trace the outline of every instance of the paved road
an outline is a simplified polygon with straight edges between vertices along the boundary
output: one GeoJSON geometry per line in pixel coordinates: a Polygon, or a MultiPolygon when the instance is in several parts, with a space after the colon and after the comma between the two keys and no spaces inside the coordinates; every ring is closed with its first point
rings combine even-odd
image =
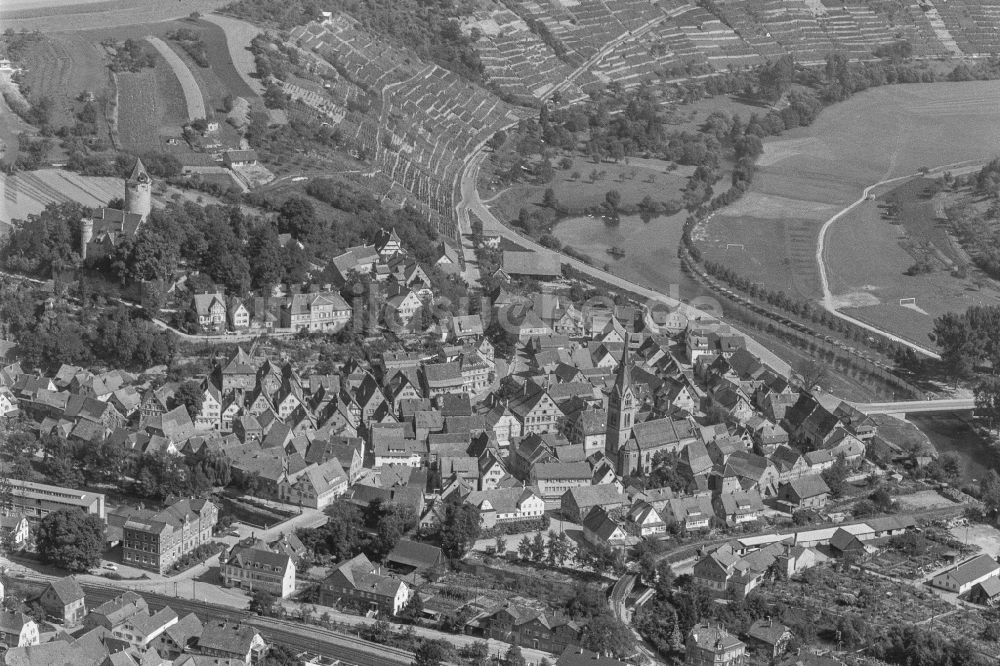
{"type": "MultiPolygon", "coordinates": [[[[866,201],[872,192],[880,187],[912,178],[921,174],[917,173],[883,180],[865,188],[859,199],[835,214],[824,223],[819,232],[816,254],[816,259],[819,270],[823,293],[822,306],[832,315],[906,346],[919,353],[937,360],[941,358],[935,350],[900,337],[889,331],[871,325],[841,312],[835,306],[833,293],[830,288],[826,265],[825,250],[826,235],[833,224],[845,215],[866,201]]],[[[928,173],[937,173],[957,167],[983,163],[979,159],[933,167],[928,173]]]]}
{"type": "MultiPolygon", "coordinates": [[[[486,156],[486,152],[480,151],[469,160],[462,174],[461,183],[461,201],[458,208],[467,214],[458,216],[461,223],[468,223],[468,210],[474,212],[483,222],[485,228],[513,241],[529,250],[542,254],[556,254],[561,262],[613,286],[654,302],[665,303],[668,307],[678,310],[690,319],[719,319],[710,313],[700,310],[661,293],[622,278],[563,254],[544,247],[520,235],[499,221],[479,198],[477,183],[479,170],[486,156]]],[[[791,373],[789,364],[761,344],[745,334],[748,350],[776,370],[784,374],[791,373]]],[[[469,230],[465,227],[463,233],[469,230]]]]}

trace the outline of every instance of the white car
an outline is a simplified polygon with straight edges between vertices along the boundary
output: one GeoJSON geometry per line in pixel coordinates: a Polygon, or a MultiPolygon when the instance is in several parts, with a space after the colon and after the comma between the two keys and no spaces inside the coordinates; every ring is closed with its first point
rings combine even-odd
{"type": "Polygon", "coordinates": [[[111,571],[117,571],[118,569],[117,565],[109,562],[109,563],[104,563],[103,568],[111,571]]]}

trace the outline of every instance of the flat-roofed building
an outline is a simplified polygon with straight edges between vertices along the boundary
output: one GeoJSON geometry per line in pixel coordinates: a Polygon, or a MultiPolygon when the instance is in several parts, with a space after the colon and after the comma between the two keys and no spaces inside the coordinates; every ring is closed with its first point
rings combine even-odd
{"type": "Polygon", "coordinates": [[[101,493],[88,492],[9,478],[14,512],[21,512],[31,521],[38,521],[53,512],[63,509],[77,509],[97,516],[102,520],[106,520],[105,503],[105,495],[101,493]]]}

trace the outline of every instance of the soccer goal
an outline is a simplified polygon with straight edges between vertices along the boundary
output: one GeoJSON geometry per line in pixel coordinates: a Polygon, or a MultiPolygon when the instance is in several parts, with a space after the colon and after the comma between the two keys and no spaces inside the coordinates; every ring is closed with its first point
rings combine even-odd
{"type": "Polygon", "coordinates": [[[737,249],[741,251],[745,251],[744,244],[739,243],[728,243],[725,250],[737,249]]]}
{"type": "Polygon", "coordinates": [[[916,305],[916,299],[911,297],[912,298],[903,298],[899,299],[899,306],[916,305]]]}

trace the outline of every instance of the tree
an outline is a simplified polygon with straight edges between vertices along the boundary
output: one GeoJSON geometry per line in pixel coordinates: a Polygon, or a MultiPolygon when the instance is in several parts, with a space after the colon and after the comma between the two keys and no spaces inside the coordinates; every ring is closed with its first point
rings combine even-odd
{"type": "Polygon", "coordinates": [[[943,365],[953,376],[957,384],[958,380],[971,374],[977,356],[979,344],[976,336],[969,323],[967,317],[953,313],[947,313],[935,319],[932,338],[940,349],[943,365]]]}
{"type": "Polygon", "coordinates": [[[517,550],[519,556],[521,560],[529,560],[531,557],[532,549],[532,545],[531,541],[527,535],[524,535],[519,542],[517,550]]]}
{"type": "Polygon", "coordinates": [[[605,201],[612,212],[617,211],[620,207],[622,199],[620,192],[614,188],[605,193],[605,201]]]}
{"type": "Polygon", "coordinates": [[[414,666],[437,666],[447,661],[452,652],[452,647],[445,639],[422,639],[414,652],[414,666]]]}
{"type": "Polygon", "coordinates": [[[445,516],[441,526],[441,548],[445,555],[451,559],[456,560],[461,559],[474,544],[481,531],[481,523],[479,514],[476,508],[468,504],[449,504],[446,509],[445,516]]]}
{"type": "Polygon", "coordinates": [[[98,516],[69,509],[62,509],[49,514],[41,520],[36,531],[36,544],[39,554],[44,561],[71,572],[84,572],[98,564],[104,547],[105,539],[105,525],[98,516]]]}
{"type": "Polygon", "coordinates": [[[980,482],[980,498],[984,505],[984,510],[989,517],[995,520],[1000,513],[1000,475],[996,470],[990,469],[980,482]]]}
{"type": "Polygon", "coordinates": [[[552,566],[562,566],[569,555],[570,546],[568,538],[563,531],[557,533],[550,529],[548,536],[547,548],[548,552],[548,563],[552,566]]]}
{"type": "Polygon", "coordinates": [[[201,413],[204,397],[204,393],[202,390],[200,381],[195,380],[188,380],[180,385],[175,392],[172,400],[174,409],[178,406],[183,405],[191,418],[194,419],[201,413]]]}
{"type": "Polygon", "coordinates": [[[584,648],[603,653],[609,653],[618,658],[627,658],[634,653],[635,644],[632,632],[624,623],[607,613],[606,613],[592,618],[584,629],[582,643],[584,648]]]}
{"type": "Polygon", "coordinates": [[[531,542],[530,551],[532,561],[541,563],[545,557],[545,541],[541,532],[537,532],[531,542]]]}
{"type": "Polygon", "coordinates": [[[829,369],[828,365],[824,362],[816,358],[804,358],[796,363],[794,369],[796,374],[801,378],[801,385],[806,390],[810,390],[826,379],[829,369]]]}
{"type": "Polygon", "coordinates": [[[275,607],[277,601],[277,597],[269,591],[262,589],[253,590],[249,604],[248,610],[252,613],[267,617],[274,615],[275,607]]]}
{"type": "Polygon", "coordinates": [[[526,666],[527,663],[519,646],[514,642],[507,651],[503,660],[505,666],[526,666]]]}
{"type": "Polygon", "coordinates": [[[553,209],[557,209],[559,204],[558,200],[553,189],[551,188],[547,188],[544,193],[542,202],[543,206],[553,209]]]}
{"type": "Polygon", "coordinates": [[[821,476],[826,483],[834,497],[840,497],[843,493],[846,487],[846,479],[849,473],[849,469],[843,457],[840,455],[833,465],[821,472],[821,476]]]}
{"type": "Polygon", "coordinates": [[[503,535],[498,534],[495,538],[495,552],[498,557],[502,557],[506,552],[506,541],[503,535]]]}

